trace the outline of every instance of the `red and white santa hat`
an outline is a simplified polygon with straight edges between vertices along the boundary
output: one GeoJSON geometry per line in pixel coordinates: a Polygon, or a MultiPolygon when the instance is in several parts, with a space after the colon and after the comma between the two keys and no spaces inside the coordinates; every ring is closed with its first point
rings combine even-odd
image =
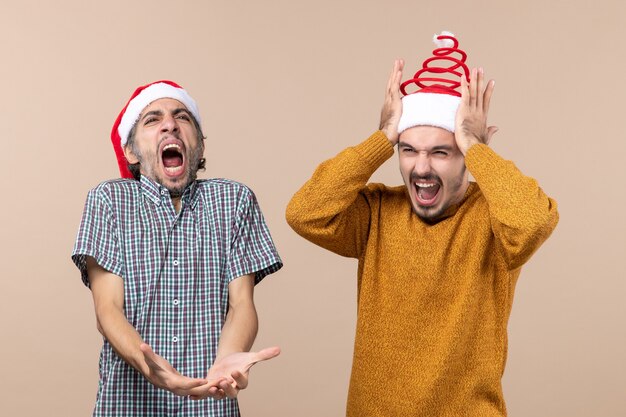
{"type": "Polygon", "coordinates": [[[128,164],[123,151],[123,147],[127,142],[129,134],[139,117],[144,108],[158,99],[169,98],[177,100],[183,104],[191,113],[195,118],[199,125],[201,123],[200,114],[196,103],[190,95],[179,85],[171,81],[165,80],[161,80],[137,88],[127,103],[118,116],[113,126],[111,133],[111,138],[120,170],[120,173],[123,178],[133,178],[132,174],[128,168],[128,164]]]}
{"type": "Polygon", "coordinates": [[[470,72],[465,63],[467,57],[466,53],[458,48],[458,41],[452,33],[444,31],[439,35],[434,35],[433,40],[437,48],[433,50],[433,55],[424,61],[420,70],[416,72],[413,78],[402,83],[400,89],[403,95],[402,101],[403,107],[402,113],[398,128],[399,133],[412,127],[423,125],[439,127],[454,133],[456,112],[461,100],[461,95],[457,90],[461,84],[461,77],[465,76],[468,81],[470,72]],[[406,87],[412,84],[417,85],[418,90],[407,94],[406,87]]]}

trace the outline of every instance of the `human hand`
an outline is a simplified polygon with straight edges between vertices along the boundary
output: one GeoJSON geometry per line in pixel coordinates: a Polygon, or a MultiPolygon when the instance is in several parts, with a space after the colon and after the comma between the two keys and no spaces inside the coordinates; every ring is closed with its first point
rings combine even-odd
{"type": "Polygon", "coordinates": [[[207,387],[206,393],[189,397],[195,400],[203,399],[209,396],[216,399],[231,398],[236,398],[240,390],[245,389],[248,385],[249,371],[252,366],[261,361],[272,359],[280,354],[280,348],[276,347],[270,347],[257,352],[235,352],[215,361],[208,373],[207,380],[214,381],[219,381],[215,384],[207,387]]]}
{"type": "Polygon", "coordinates": [[[206,379],[192,378],[181,375],[166,359],[156,354],[148,344],[142,342],[140,349],[144,356],[145,361],[148,367],[144,374],[147,380],[154,385],[159,388],[167,390],[177,395],[182,396],[202,395],[209,390],[211,386],[216,387],[223,379],[217,379],[210,382],[206,379]]]}
{"type": "Polygon", "coordinates": [[[479,143],[489,144],[492,136],[497,132],[498,128],[494,126],[487,127],[487,117],[491,98],[494,88],[495,83],[492,79],[488,82],[486,88],[484,86],[484,73],[482,68],[479,69],[473,68],[471,72],[469,85],[464,75],[461,78],[461,90],[462,96],[460,104],[456,114],[455,125],[455,137],[457,145],[464,156],[468,149],[473,145],[479,143]]]}
{"type": "Polygon", "coordinates": [[[400,59],[396,59],[386,87],[385,98],[381,113],[379,128],[386,136],[393,146],[397,144],[399,136],[398,131],[398,126],[402,113],[402,105],[400,89],[400,83],[405,60],[400,59]]]}

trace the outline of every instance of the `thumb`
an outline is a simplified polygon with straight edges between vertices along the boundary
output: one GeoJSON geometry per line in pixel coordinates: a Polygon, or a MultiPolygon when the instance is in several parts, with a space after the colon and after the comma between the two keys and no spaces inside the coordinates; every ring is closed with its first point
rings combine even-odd
{"type": "Polygon", "coordinates": [[[245,366],[244,371],[246,372],[254,365],[259,362],[271,359],[279,355],[281,351],[279,347],[275,345],[275,347],[266,348],[261,350],[257,352],[252,354],[252,360],[245,366]]]}
{"type": "Polygon", "coordinates": [[[276,346],[272,347],[271,347],[263,349],[257,352],[255,356],[256,362],[271,359],[277,356],[281,353],[280,347],[276,346]]]}
{"type": "Polygon", "coordinates": [[[269,348],[262,349],[252,355],[252,361],[250,362],[250,366],[254,365],[255,363],[265,361],[269,359],[275,358],[276,356],[280,355],[280,349],[277,345],[269,348]]]}
{"type": "Polygon", "coordinates": [[[489,128],[488,126],[487,133],[486,142],[484,142],[488,145],[490,142],[493,135],[499,131],[498,127],[494,126],[490,126],[489,128]]]}

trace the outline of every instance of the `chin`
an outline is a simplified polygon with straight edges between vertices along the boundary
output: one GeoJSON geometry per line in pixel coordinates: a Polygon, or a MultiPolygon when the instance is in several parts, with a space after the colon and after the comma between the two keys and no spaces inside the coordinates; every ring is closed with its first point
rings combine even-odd
{"type": "Polygon", "coordinates": [[[429,223],[433,223],[439,220],[447,208],[442,206],[421,207],[414,204],[413,209],[414,213],[421,219],[429,223]]]}

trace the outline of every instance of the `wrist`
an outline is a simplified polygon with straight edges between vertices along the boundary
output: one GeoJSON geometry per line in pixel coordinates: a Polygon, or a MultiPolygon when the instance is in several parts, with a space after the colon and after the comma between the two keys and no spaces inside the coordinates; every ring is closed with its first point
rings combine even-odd
{"type": "Polygon", "coordinates": [[[468,138],[470,139],[463,140],[458,143],[461,153],[465,156],[471,147],[477,144],[483,143],[478,140],[474,138],[468,138]]]}
{"type": "Polygon", "coordinates": [[[391,129],[387,127],[383,127],[379,129],[385,136],[390,143],[392,147],[396,145],[398,142],[399,138],[399,134],[397,133],[397,129],[391,129]]]}

